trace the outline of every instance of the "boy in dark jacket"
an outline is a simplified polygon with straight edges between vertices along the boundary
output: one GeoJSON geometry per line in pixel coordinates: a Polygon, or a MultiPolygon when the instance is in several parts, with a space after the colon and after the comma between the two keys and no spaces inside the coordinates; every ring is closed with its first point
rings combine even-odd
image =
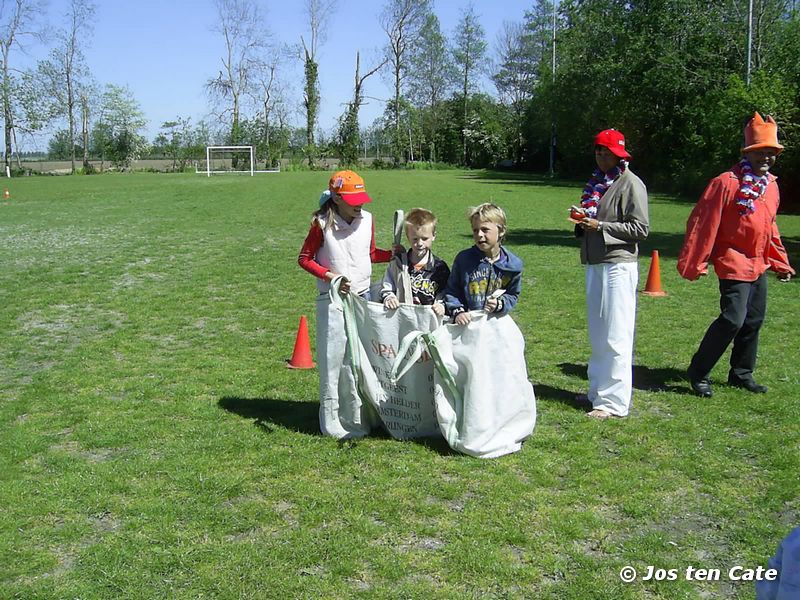
{"type": "Polygon", "coordinates": [[[405,217],[405,231],[410,247],[406,255],[396,255],[389,264],[381,285],[381,300],[388,309],[397,309],[402,302],[431,306],[435,313],[441,317],[445,313],[443,301],[445,289],[450,272],[446,263],[432,253],[432,245],[436,238],[437,219],[432,212],[421,208],[414,208],[405,217]]]}

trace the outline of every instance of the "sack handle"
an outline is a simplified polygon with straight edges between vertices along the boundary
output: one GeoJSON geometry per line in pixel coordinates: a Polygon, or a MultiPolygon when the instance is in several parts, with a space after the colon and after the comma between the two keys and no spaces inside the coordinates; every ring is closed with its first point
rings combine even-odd
{"type": "MultiPolygon", "coordinates": [[[[408,254],[404,252],[396,257],[399,261],[401,266],[397,283],[396,295],[400,303],[409,304],[413,304],[413,292],[410,277],[408,273],[408,254]]],[[[401,245],[404,226],[404,211],[399,209],[394,211],[393,229],[395,245],[401,245]]]]}
{"type": "Polygon", "coordinates": [[[424,332],[418,331],[412,331],[404,336],[397,351],[397,355],[393,364],[389,379],[394,384],[421,358],[423,349],[427,345],[424,332]]]}
{"type": "Polygon", "coordinates": [[[400,244],[402,240],[403,227],[404,221],[404,211],[399,209],[394,212],[393,228],[394,236],[394,244],[400,244]]]}
{"type": "Polygon", "coordinates": [[[397,353],[390,375],[390,382],[395,383],[422,357],[423,347],[427,350],[443,384],[447,389],[453,401],[453,410],[457,417],[455,427],[442,432],[450,445],[453,446],[457,444],[458,432],[462,431],[464,418],[463,399],[452,374],[447,367],[436,344],[434,332],[426,333],[419,331],[413,331],[404,336],[397,353]]]}

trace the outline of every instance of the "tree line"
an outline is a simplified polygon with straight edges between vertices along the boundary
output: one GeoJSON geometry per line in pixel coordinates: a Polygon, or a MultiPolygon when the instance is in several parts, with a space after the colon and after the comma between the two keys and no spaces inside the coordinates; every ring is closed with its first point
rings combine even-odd
{"type": "Polygon", "coordinates": [[[613,126],[625,132],[636,169],[652,187],[694,194],[707,178],[737,159],[743,122],[756,110],[776,116],[786,151],[776,169],[786,190],[800,191],[800,60],[800,29],[796,0],[563,0],[555,6],[550,0],[534,0],[519,21],[506,21],[496,39],[490,43],[473,6],[467,3],[453,32],[444,32],[431,0],[384,0],[378,20],[385,37],[383,55],[364,65],[359,52],[353,59],[353,92],[333,132],[319,129],[319,56],[330,19],[338,7],[336,0],[304,0],[306,31],[295,43],[274,42],[258,3],[244,0],[214,0],[218,36],[225,48],[217,75],[210,75],[205,86],[215,121],[195,123],[182,115],[162,124],[160,135],[148,143],[141,134],[146,121],[130,89],[94,83],[83,55],[95,8],[89,0],[72,0],[52,53],[34,69],[20,73],[12,70],[13,49],[35,40],[41,0],[0,0],[3,114],[6,135],[5,160],[9,167],[15,134],[63,123],[50,140],[51,149],[87,166],[90,153],[123,168],[151,147],[170,157],[178,170],[210,143],[255,145],[259,159],[268,166],[288,154],[299,155],[312,168],[331,155],[346,165],[357,165],[364,155],[379,156],[381,165],[395,168],[416,160],[479,168],[500,165],[570,177],[585,177],[593,166],[591,139],[596,131],[613,126]],[[359,125],[359,110],[365,101],[368,79],[381,72],[393,85],[382,116],[364,128],[359,125]],[[285,71],[293,64],[303,65],[302,103],[292,102],[285,71]],[[292,123],[293,108],[299,104],[304,118],[302,125],[292,123]],[[480,87],[487,79],[494,86],[490,93],[480,87]]]}

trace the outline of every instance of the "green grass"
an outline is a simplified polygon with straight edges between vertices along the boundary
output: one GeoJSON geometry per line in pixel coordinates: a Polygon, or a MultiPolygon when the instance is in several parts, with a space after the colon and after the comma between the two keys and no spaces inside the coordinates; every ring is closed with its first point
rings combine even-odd
{"type": "MultiPolygon", "coordinates": [[[[655,194],[651,199],[652,236],[642,249],[641,280],[645,282],[651,249],[659,249],[665,298],[639,297],[634,402],[630,419],[602,422],[589,420],[570,398],[584,389],[588,351],[581,265],[565,212],[579,194],[581,182],[553,182],[492,173],[432,172],[365,172],[380,245],[389,247],[392,211],[427,206],[441,217],[435,251],[448,261],[471,243],[465,208],[487,200],[498,202],[509,214],[509,246],[525,261],[524,290],[514,317],[526,337],[528,369],[538,397],[538,426],[520,453],[486,462],[452,453],[440,439],[401,443],[381,434],[344,445],[318,435],[317,372],[286,370],[300,315],[308,315],[313,342],[315,283],[295,262],[326,174],[297,172],[251,178],[147,175],[14,179],[8,185],[12,196],[0,208],[0,597],[32,599],[291,598],[495,598],[606,599],[753,598],[752,584],[726,581],[731,565],[762,566],[786,533],[800,521],[797,284],[771,281],[769,315],[762,336],[757,376],[771,391],[760,397],[719,384],[709,401],[691,396],[683,372],[706,327],[717,314],[718,293],[714,276],[693,284],[679,279],[674,265],[690,203],[655,194]],[[688,566],[722,569],[722,582],[621,582],[617,575],[624,565],[684,569],[688,566]]],[[[800,216],[778,218],[795,266],[800,262],[800,216]]],[[[724,359],[712,375],[720,383],[726,375],[724,359]]]]}

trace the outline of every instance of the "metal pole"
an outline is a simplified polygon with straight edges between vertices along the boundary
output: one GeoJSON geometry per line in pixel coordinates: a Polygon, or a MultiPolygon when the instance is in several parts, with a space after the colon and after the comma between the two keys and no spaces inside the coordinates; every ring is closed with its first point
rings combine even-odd
{"type": "MultiPolygon", "coordinates": [[[[552,62],[551,66],[552,74],[552,81],[555,85],[556,55],[556,12],[557,0],[553,0],[552,21],[552,62]]],[[[551,138],[549,158],[549,176],[554,177],[554,169],[556,142],[556,129],[555,116],[551,112],[551,138]]],[[[554,112],[554,108],[550,110],[554,112]]]]}
{"type": "Polygon", "coordinates": [[[752,36],[753,36],[752,26],[753,24],[753,0],[749,0],[748,19],[747,51],[746,78],[746,85],[750,87],[751,69],[752,36]]]}

